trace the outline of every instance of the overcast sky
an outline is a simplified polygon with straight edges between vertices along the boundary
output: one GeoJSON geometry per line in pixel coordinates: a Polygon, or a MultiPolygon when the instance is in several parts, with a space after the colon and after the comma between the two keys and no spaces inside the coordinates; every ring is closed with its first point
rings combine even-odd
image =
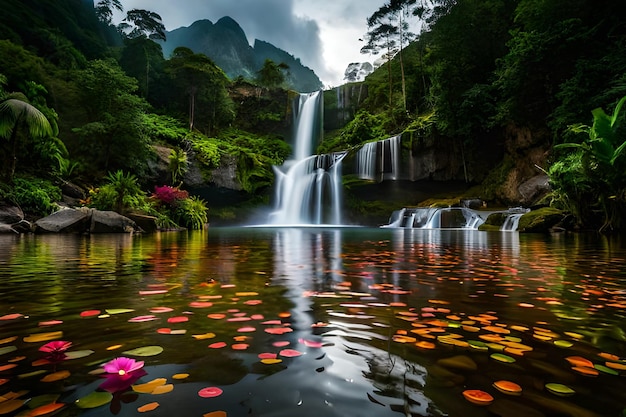
{"type": "Polygon", "coordinates": [[[149,10],[159,14],[168,31],[184,26],[190,26],[195,20],[208,19],[214,23],[222,17],[229,16],[236,20],[247,35],[249,43],[253,44],[255,39],[267,41],[300,59],[303,64],[314,70],[325,86],[335,86],[343,84],[344,72],[349,63],[367,61],[372,62],[376,58],[360,54],[360,49],[363,43],[359,41],[367,31],[366,18],[386,2],[385,0],[175,0],[121,0],[126,12],[135,8],[149,10]]]}

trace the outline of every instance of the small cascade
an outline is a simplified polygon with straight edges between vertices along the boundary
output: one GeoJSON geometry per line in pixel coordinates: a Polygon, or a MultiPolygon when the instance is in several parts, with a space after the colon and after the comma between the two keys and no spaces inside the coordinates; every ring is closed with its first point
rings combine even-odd
{"type": "Polygon", "coordinates": [[[499,230],[504,231],[517,231],[519,221],[522,215],[530,211],[529,209],[521,208],[512,208],[507,210],[499,211],[476,210],[465,207],[451,207],[447,208],[404,208],[394,211],[391,216],[388,224],[380,227],[389,228],[441,229],[458,229],[477,230],[487,219],[491,214],[497,214],[503,218],[503,223],[499,230]]]}
{"type": "Polygon", "coordinates": [[[360,179],[372,180],[376,180],[376,153],[378,142],[370,142],[365,144],[357,153],[356,158],[356,168],[357,174],[360,179]]]}
{"type": "Polygon", "coordinates": [[[451,229],[467,229],[476,230],[485,221],[484,214],[472,209],[457,207],[451,208],[405,208],[393,212],[390,218],[389,224],[381,227],[396,227],[407,228],[430,229],[440,229],[444,228],[451,229]]]}
{"type": "Polygon", "coordinates": [[[512,208],[507,211],[506,214],[507,215],[500,229],[502,231],[506,231],[508,232],[513,231],[517,231],[520,219],[524,214],[530,211],[529,209],[526,209],[518,207],[516,208],[512,208]]]}
{"type": "Polygon", "coordinates": [[[294,148],[294,156],[280,167],[274,166],[274,170],[276,177],[274,201],[274,211],[270,214],[269,223],[275,225],[321,225],[328,224],[337,225],[341,224],[342,179],[341,164],[347,152],[339,152],[331,154],[311,155],[315,146],[320,132],[321,102],[323,95],[320,91],[307,94],[301,94],[297,110],[297,118],[295,123],[297,127],[294,148]]]}
{"type": "Polygon", "coordinates": [[[362,179],[381,181],[384,180],[394,180],[398,179],[400,170],[400,154],[401,136],[399,135],[383,140],[364,144],[357,153],[356,158],[356,172],[358,177],[362,179]]]}

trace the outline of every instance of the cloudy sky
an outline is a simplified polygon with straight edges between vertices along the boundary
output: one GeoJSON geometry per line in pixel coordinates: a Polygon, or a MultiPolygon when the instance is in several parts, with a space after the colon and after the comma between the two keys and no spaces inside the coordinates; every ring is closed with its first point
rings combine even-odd
{"type": "Polygon", "coordinates": [[[344,72],[349,63],[367,61],[371,62],[376,58],[359,53],[363,43],[359,41],[367,31],[366,18],[384,4],[386,0],[175,0],[121,0],[126,11],[136,8],[149,10],[159,14],[168,31],[184,26],[190,26],[195,20],[208,19],[214,23],[222,17],[229,16],[238,22],[246,34],[251,45],[257,39],[269,42],[300,59],[303,64],[314,70],[325,86],[336,86],[343,83],[344,72]]]}

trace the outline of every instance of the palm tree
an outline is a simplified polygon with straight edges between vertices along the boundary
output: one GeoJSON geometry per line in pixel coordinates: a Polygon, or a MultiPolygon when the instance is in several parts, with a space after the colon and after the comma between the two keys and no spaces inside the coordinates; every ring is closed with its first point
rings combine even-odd
{"type": "Polygon", "coordinates": [[[0,177],[11,184],[15,172],[17,156],[18,137],[21,130],[26,128],[30,137],[36,139],[49,137],[53,135],[53,129],[49,121],[44,114],[35,107],[29,103],[25,95],[21,93],[13,93],[5,94],[1,86],[4,77],[0,77],[0,139],[6,140],[2,147],[7,148],[0,170],[0,177]]]}

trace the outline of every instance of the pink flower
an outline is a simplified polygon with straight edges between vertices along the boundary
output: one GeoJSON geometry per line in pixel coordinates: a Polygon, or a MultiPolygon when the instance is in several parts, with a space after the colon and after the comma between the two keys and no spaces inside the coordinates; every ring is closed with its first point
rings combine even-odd
{"type": "Polygon", "coordinates": [[[40,351],[53,354],[61,353],[65,351],[72,346],[72,342],[66,341],[53,341],[47,343],[39,348],[39,352],[40,351]]]}
{"type": "Polygon", "coordinates": [[[118,357],[108,362],[103,365],[105,371],[110,374],[116,374],[122,376],[128,375],[134,371],[141,369],[144,365],[144,361],[135,361],[134,359],[123,357],[118,357]]]}

